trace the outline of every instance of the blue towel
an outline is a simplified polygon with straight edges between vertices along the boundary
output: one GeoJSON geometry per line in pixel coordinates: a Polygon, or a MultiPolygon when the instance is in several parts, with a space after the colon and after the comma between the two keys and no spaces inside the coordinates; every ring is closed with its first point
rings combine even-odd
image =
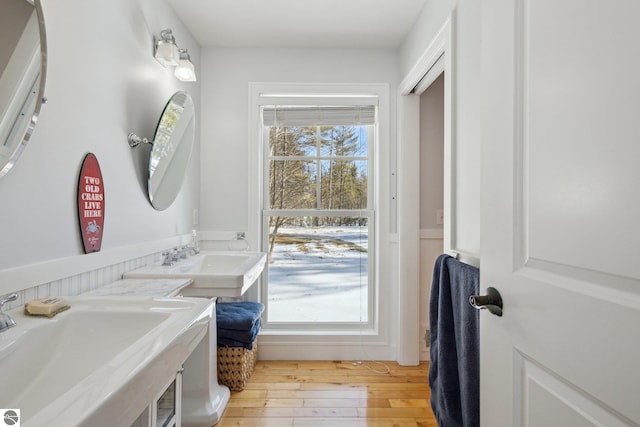
{"type": "Polygon", "coordinates": [[[255,325],[264,310],[264,304],[257,302],[232,302],[228,303],[222,303],[216,304],[216,317],[218,329],[228,329],[244,331],[250,331],[255,325]]]}
{"type": "Polygon", "coordinates": [[[237,330],[233,329],[217,328],[217,332],[218,342],[226,339],[247,344],[252,343],[256,338],[260,330],[261,324],[261,319],[258,319],[251,330],[245,331],[237,330]]]}
{"type": "Polygon", "coordinates": [[[435,263],[430,300],[430,356],[429,383],[431,390],[431,406],[440,427],[479,427],[479,312],[468,303],[469,296],[478,294],[479,286],[479,269],[459,261],[447,255],[440,255],[435,263]]]}

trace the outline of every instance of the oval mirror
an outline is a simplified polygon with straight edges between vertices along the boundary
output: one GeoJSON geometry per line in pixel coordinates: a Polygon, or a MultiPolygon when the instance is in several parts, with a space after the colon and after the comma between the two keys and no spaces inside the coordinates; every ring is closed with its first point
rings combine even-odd
{"type": "Polygon", "coordinates": [[[148,193],[151,204],[156,210],[163,210],[169,207],[178,195],[183,182],[193,146],[195,127],[195,110],[193,102],[189,94],[181,91],[174,94],[166,104],[157,126],[153,140],[149,161],[148,193]]]}
{"type": "Polygon", "coordinates": [[[2,11],[0,15],[0,84],[0,177],[6,175],[20,156],[31,136],[42,104],[46,69],[46,42],[42,12],[39,0],[11,0],[2,0],[2,11]]]}

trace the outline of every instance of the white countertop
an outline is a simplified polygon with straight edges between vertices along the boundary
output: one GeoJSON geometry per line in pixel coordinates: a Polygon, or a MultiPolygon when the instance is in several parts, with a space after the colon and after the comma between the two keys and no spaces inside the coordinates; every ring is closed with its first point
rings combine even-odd
{"type": "MultiPolygon", "coordinates": [[[[16,326],[2,333],[0,340],[0,379],[11,387],[0,387],[0,403],[22,410],[21,422],[24,426],[128,426],[159,395],[196,348],[201,349],[193,368],[204,371],[207,366],[205,351],[210,345],[198,346],[208,334],[215,311],[212,301],[201,298],[177,298],[114,296],[109,297],[80,295],[68,297],[70,309],[50,319],[29,316],[19,307],[9,312],[18,321],[16,326]]],[[[191,389],[197,389],[201,382],[195,382],[191,389]]]]}
{"type": "Polygon", "coordinates": [[[123,279],[109,284],[97,289],[83,293],[82,296],[139,296],[162,297],[172,297],[178,295],[182,289],[188,286],[192,283],[191,279],[186,278],[182,279],[123,279]]]}

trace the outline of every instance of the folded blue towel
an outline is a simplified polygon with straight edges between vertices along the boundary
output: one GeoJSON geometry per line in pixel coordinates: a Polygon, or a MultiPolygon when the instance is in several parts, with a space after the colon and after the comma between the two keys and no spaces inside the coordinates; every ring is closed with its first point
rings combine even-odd
{"type": "Polygon", "coordinates": [[[261,319],[258,319],[255,323],[251,330],[245,331],[230,329],[221,328],[217,328],[217,332],[218,342],[221,339],[231,339],[231,340],[248,344],[253,342],[256,338],[260,330],[261,324],[261,319]]]}
{"type": "Polygon", "coordinates": [[[245,331],[250,331],[255,325],[264,310],[264,304],[257,302],[250,302],[240,302],[220,303],[216,304],[216,319],[218,328],[245,331]]]}
{"type": "Polygon", "coordinates": [[[431,390],[431,406],[440,427],[479,427],[479,312],[468,303],[469,296],[478,294],[480,273],[478,268],[463,263],[447,255],[441,255],[435,262],[430,300],[430,356],[429,383],[431,390]]]}

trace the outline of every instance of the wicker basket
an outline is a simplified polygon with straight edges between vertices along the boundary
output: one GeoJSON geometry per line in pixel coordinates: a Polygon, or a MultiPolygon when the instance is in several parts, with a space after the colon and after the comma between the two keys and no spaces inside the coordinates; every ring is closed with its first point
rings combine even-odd
{"type": "Polygon", "coordinates": [[[257,357],[257,338],[253,343],[253,349],[249,350],[242,347],[229,347],[219,346],[217,349],[217,360],[218,382],[229,387],[233,391],[242,391],[244,388],[255,367],[257,357]]]}

